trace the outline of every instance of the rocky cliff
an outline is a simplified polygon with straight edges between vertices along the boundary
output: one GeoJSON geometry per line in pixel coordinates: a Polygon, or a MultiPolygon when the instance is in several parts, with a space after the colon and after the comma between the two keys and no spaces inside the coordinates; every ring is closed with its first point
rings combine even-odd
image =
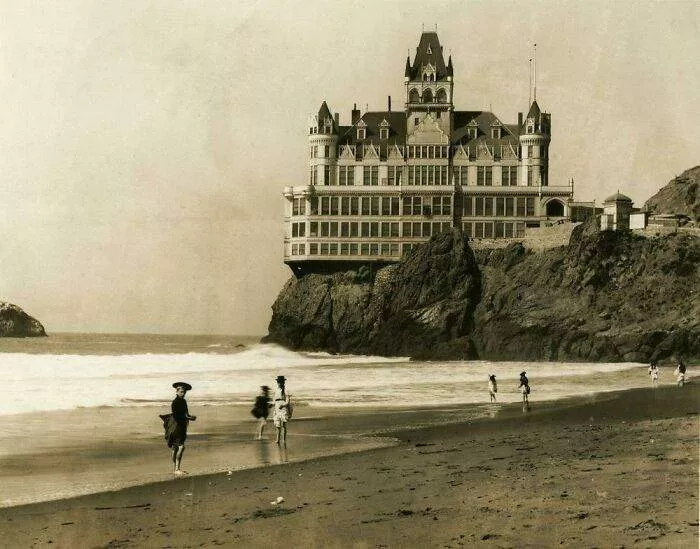
{"type": "Polygon", "coordinates": [[[31,337],[46,336],[44,328],[40,322],[29,315],[18,306],[4,302],[0,302],[0,337],[31,337]]]}
{"type": "Polygon", "coordinates": [[[655,214],[680,214],[685,215],[696,222],[700,222],[700,165],[684,172],[672,180],[645,203],[645,209],[655,214]]]}
{"type": "Polygon", "coordinates": [[[298,349],[321,349],[349,353],[409,356],[417,358],[477,358],[495,360],[645,361],[680,353],[688,357],[700,357],[700,301],[696,295],[700,284],[697,267],[700,260],[700,238],[681,234],[649,239],[626,232],[600,232],[581,226],[574,231],[569,245],[536,253],[527,250],[518,242],[504,249],[477,251],[476,256],[459,232],[439,234],[425,245],[417,247],[403,262],[372,272],[352,272],[289,279],[275,303],[267,340],[298,349]]]}

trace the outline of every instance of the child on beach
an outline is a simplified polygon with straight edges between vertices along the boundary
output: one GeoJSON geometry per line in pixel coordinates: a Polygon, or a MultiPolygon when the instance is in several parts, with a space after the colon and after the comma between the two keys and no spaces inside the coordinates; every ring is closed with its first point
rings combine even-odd
{"type": "Polygon", "coordinates": [[[520,373],[520,383],[518,387],[522,394],[523,398],[523,405],[528,407],[529,403],[529,398],[530,390],[529,381],[524,371],[520,373]]]}
{"type": "Polygon", "coordinates": [[[269,387],[265,385],[261,387],[261,394],[257,396],[251,413],[258,419],[258,426],[254,440],[262,440],[264,429],[269,413],[270,404],[269,387]]]}
{"type": "Polygon", "coordinates": [[[674,356],[677,366],[675,372],[677,380],[677,384],[679,387],[683,387],[685,383],[686,370],[686,366],[682,359],[674,356]]]}
{"type": "Polygon", "coordinates": [[[496,376],[492,373],[489,377],[489,380],[488,387],[490,398],[490,402],[495,402],[496,400],[497,384],[496,380],[496,376]]]}
{"type": "Polygon", "coordinates": [[[657,363],[654,361],[652,361],[648,370],[648,372],[650,376],[652,384],[652,388],[653,386],[655,389],[658,384],[659,375],[659,371],[657,363]]]}
{"type": "Polygon", "coordinates": [[[197,418],[189,414],[187,403],[185,399],[185,393],[193,388],[190,384],[183,382],[177,382],[172,385],[176,390],[176,396],[171,405],[172,417],[173,425],[168,438],[168,445],[172,450],[172,459],[174,466],[174,474],[178,476],[188,474],[181,469],[181,462],[183,454],[189,421],[193,421],[197,418]]]}
{"type": "Polygon", "coordinates": [[[285,386],[286,378],[283,376],[277,376],[276,380],[277,384],[274,397],[273,408],[273,421],[277,430],[276,441],[277,444],[286,444],[287,427],[287,423],[290,417],[290,398],[286,393],[285,386]]]}

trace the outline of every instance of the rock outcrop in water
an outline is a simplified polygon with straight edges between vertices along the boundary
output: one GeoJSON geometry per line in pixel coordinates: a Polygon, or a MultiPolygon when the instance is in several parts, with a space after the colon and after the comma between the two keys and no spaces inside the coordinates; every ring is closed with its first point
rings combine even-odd
{"type": "Polygon", "coordinates": [[[18,306],[4,302],[0,302],[0,337],[32,337],[47,336],[44,328],[40,322],[29,315],[18,306]]]}
{"type": "Polygon", "coordinates": [[[687,357],[700,357],[700,300],[697,295],[700,284],[697,267],[700,260],[700,237],[680,233],[651,239],[625,232],[598,231],[581,225],[574,231],[569,245],[535,253],[527,250],[519,242],[502,249],[472,251],[459,232],[442,233],[416,249],[401,263],[380,269],[372,280],[365,280],[354,271],[330,275],[310,275],[289,280],[273,306],[273,314],[266,340],[294,348],[421,358],[477,358],[495,360],[647,361],[677,353],[687,357]]]}

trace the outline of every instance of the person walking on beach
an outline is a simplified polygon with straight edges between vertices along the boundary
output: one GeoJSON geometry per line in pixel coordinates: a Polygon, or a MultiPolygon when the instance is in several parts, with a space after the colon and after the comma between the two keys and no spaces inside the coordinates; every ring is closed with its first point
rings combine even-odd
{"type": "Polygon", "coordinates": [[[262,440],[265,427],[269,413],[269,409],[271,405],[269,394],[270,390],[268,386],[261,386],[261,394],[257,396],[251,413],[258,419],[258,427],[256,433],[255,440],[262,440]]]}
{"type": "Polygon", "coordinates": [[[529,406],[529,398],[530,390],[529,381],[526,375],[526,371],[520,372],[520,383],[518,387],[522,394],[523,400],[523,406],[529,406]]]}
{"type": "Polygon", "coordinates": [[[291,405],[289,396],[286,392],[285,385],[287,379],[283,376],[276,376],[277,387],[274,394],[273,409],[273,421],[277,431],[276,440],[276,444],[286,444],[287,427],[287,423],[290,418],[291,405]]]}
{"type": "Polygon", "coordinates": [[[488,391],[489,389],[490,402],[496,402],[496,398],[497,386],[496,377],[493,373],[489,376],[488,391]]]}
{"type": "Polygon", "coordinates": [[[185,399],[186,392],[193,388],[190,384],[183,382],[177,382],[172,385],[176,390],[176,398],[171,402],[172,420],[172,426],[168,438],[168,445],[172,450],[172,459],[174,467],[173,473],[178,476],[188,474],[181,469],[181,462],[184,451],[189,421],[193,421],[197,418],[189,414],[187,403],[185,399]]]}
{"type": "Polygon", "coordinates": [[[652,361],[649,367],[648,372],[650,376],[653,388],[656,388],[658,384],[659,374],[659,369],[656,361],[652,361]]]}
{"type": "Polygon", "coordinates": [[[678,357],[674,357],[677,366],[675,372],[677,380],[678,387],[683,387],[685,383],[686,371],[686,366],[682,359],[678,357]]]}

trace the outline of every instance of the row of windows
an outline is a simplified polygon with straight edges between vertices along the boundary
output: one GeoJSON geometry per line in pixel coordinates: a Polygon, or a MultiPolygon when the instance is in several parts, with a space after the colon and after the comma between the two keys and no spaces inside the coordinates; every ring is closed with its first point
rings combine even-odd
{"type": "MultiPolygon", "coordinates": [[[[395,166],[389,165],[387,169],[387,178],[382,178],[381,185],[400,185],[404,181],[403,174],[406,169],[408,185],[451,185],[447,165],[421,165],[395,166]]],[[[320,185],[341,186],[355,186],[355,166],[337,166],[337,178],[335,167],[324,165],[320,185]]],[[[379,166],[363,166],[361,185],[366,186],[376,186],[380,185],[379,166]]],[[[501,168],[501,186],[516,186],[518,182],[518,166],[504,165],[501,168]]],[[[477,166],[477,176],[476,185],[481,186],[490,186],[494,185],[493,166],[477,166]]],[[[453,166],[453,173],[457,183],[466,187],[469,183],[468,175],[469,166],[453,166]]],[[[319,185],[319,172],[316,166],[310,166],[309,185],[319,185]]],[[[527,184],[531,187],[534,183],[533,172],[533,166],[528,166],[527,184]]],[[[546,166],[541,166],[541,180],[545,186],[546,176],[546,166]]]]}
{"type": "Polygon", "coordinates": [[[448,176],[448,166],[444,165],[411,165],[407,167],[408,171],[408,185],[449,185],[450,183],[448,176]]]}
{"type": "MultiPolygon", "coordinates": [[[[400,199],[396,196],[392,197],[366,196],[333,196],[313,197],[309,198],[309,215],[389,215],[393,216],[404,215],[452,215],[452,196],[445,196],[426,197],[416,196],[404,196],[402,201],[403,211],[399,209],[400,199]]],[[[292,215],[305,215],[305,208],[299,204],[293,203],[292,215]]]]}
{"type": "MultiPolygon", "coordinates": [[[[309,255],[367,255],[397,257],[400,249],[405,255],[415,244],[410,243],[380,242],[324,242],[320,243],[308,243],[309,255]]],[[[463,223],[463,230],[465,235],[471,238],[521,238],[525,231],[525,224],[521,222],[496,222],[469,222],[463,223]]],[[[412,237],[430,237],[431,228],[425,229],[425,223],[413,223],[411,229],[414,231],[412,237]],[[416,234],[416,226],[417,230],[420,234],[416,234]]],[[[307,243],[291,244],[291,255],[305,255],[307,243]]],[[[432,227],[432,234],[436,234],[441,230],[449,230],[449,224],[436,224],[432,227]]]]}
{"type": "Polygon", "coordinates": [[[310,158],[319,158],[319,153],[321,153],[323,158],[330,158],[330,146],[328,145],[318,146],[320,145],[313,145],[310,150],[310,158]]]}
{"type": "MultiPolygon", "coordinates": [[[[439,233],[450,230],[452,226],[451,222],[405,222],[401,223],[395,222],[309,222],[309,237],[336,238],[375,238],[379,237],[386,238],[414,238],[418,237],[427,238],[439,233]]],[[[292,223],[292,238],[306,237],[306,225],[302,223],[292,223]]]]}
{"type": "MultiPolygon", "coordinates": [[[[420,196],[388,197],[368,196],[356,197],[340,196],[310,197],[309,202],[310,206],[309,211],[310,215],[326,215],[411,216],[452,215],[452,195],[427,197],[420,196]]],[[[531,217],[535,215],[535,197],[473,196],[463,196],[462,201],[462,216],[531,217]]],[[[305,199],[293,199],[292,216],[302,216],[306,214],[305,199]]]]}
{"type": "MultiPolygon", "coordinates": [[[[310,243],[308,247],[310,255],[322,255],[326,256],[331,255],[353,256],[357,255],[368,256],[379,256],[398,257],[400,248],[399,243],[372,243],[344,242],[342,243],[310,243]]],[[[305,255],[306,249],[306,244],[292,244],[291,253],[293,256],[300,255],[305,255]]],[[[410,249],[410,245],[404,244],[404,253],[410,249]]]]}
{"type": "Polygon", "coordinates": [[[407,158],[423,158],[427,159],[442,158],[447,159],[449,156],[449,147],[447,146],[426,145],[422,146],[415,146],[411,145],[406,147],[407,158]]]}
{"type": "MultiPolygon", "coordinates": [[[[468,145],[463,149],[470,162],[479,159],[491,159],[498,161],[509,156],[519,158],[535,158],[533,145],[521,146],[516,146],[497,144],[491,145],[481,144],[468,145]]],[[[408,145],[404,146],[391,144],[391,151],[398,149],[401,159],[450,159],[450,147],[439,145],[408,145]]],[[[374,144],[364,144],[359,147],[352,145],[341,145],[337,152],[339,156],[347,150],[354,159],[359,161],[367,157],[371,158],[378,154],[383,157],[383,149],[374,144]]],[[[312,146],[310,152],[310,158],[331,158],[328,145],[321,151],[321,146],[312,146]],[[325,156],[319,156],[322,151],[325,156]]],[[[477,128],[467,128],[467,139],[473,139],[477,137],[477,128]]],[[[539,157],[545,159],[548,155],[548,149],[547,145],[541,145],[539,157]]],[[[389,137],[388,129],[380,128],[380,139],[384,140],[389,137]]],[[[492,128],[491,136],[496,139],[500,138],[500,128],[492,128]]],[[[366,139],[365,128],[358,128],[358,139],[366,139]]],[[[452,157],[456,158],[460,148],[452,147],[452,157]]],[[[419,124],[419,118],[416,118],[415,124],[419,124]]]]}
{"type": "Polygon", "coordinates": [[[535,215],[535,197],[480,197],[464,196],[462,204],[462,215],[466,217],[474,216],[479,217],[483,216],[512,217],[530,217],[535,215]]]}
{"type": "MultiPolygon", "coordinates": [[[[501,172],[502,176],[501,183],[502,186],[517,186],[518,182],[518,166],[501,166],[501,172]]],[[[493,186],[493,166],[477,166],[477,186],[493,186]]],[[[454,166],[453,171],[456,183],[462,186],[468,186],[468,166],[454,166]]]]}
{"type": "Polygon", "coordinates": [[[521,222],[509,222],[495,221],[493,222],[469,222],[463,223],[463,231],[466,236],[473,238],[508,238],[515,237],[519,238],[525,235],[525,224],[521,222]]]}

